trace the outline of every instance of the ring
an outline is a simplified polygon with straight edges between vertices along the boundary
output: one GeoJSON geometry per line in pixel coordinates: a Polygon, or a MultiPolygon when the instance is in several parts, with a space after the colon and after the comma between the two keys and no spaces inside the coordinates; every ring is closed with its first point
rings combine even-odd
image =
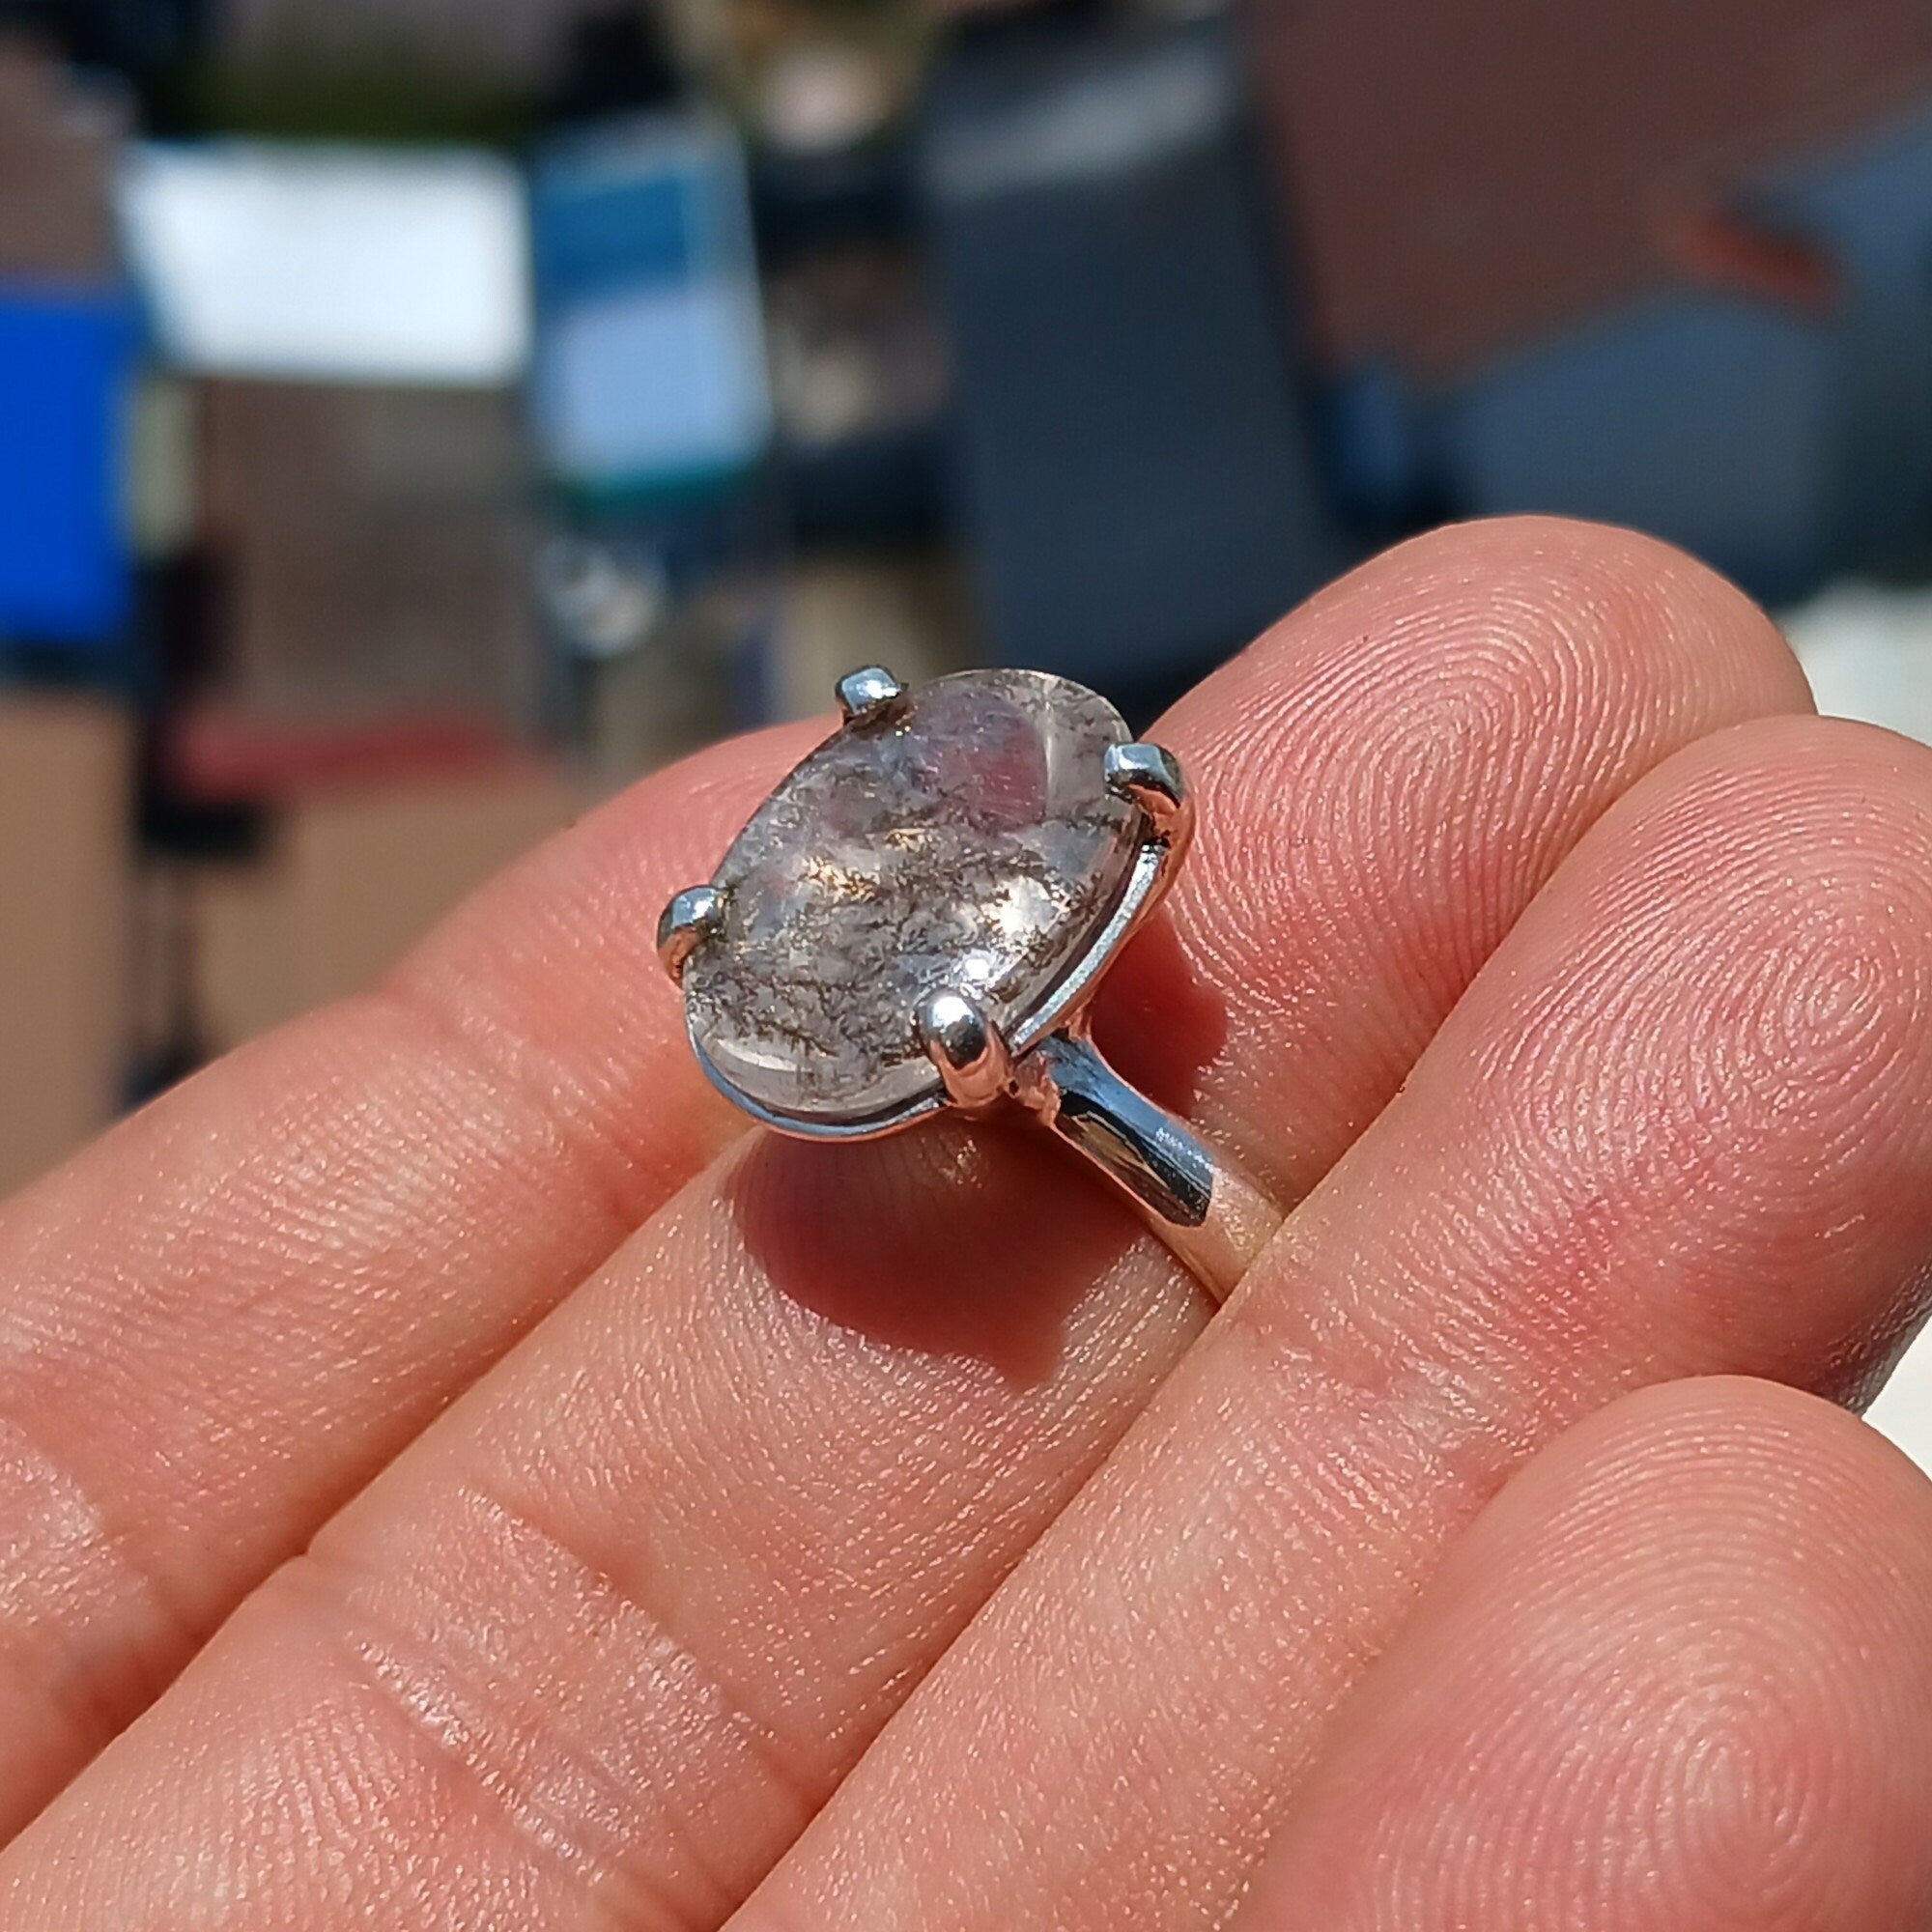
{"type": "Polygon", "coordinates": [[[1173,882],[1193,837],[1196,811],[1176,757],[1158,745],[1135,742],[1115,707],[1065,677],[1015,668],[962,672],[912,689],[876,666],[849,673],[837,686],[842,725],[778,784],[730,846],[710,882],[676,893],[659,921],[657,952],[682,991],[687,1034],[705,1075],[731,1101],[767,1127],[812,1140],[856,1140],[895,1132],[947,1109],[976,1118],[1015,1106],[1054,1131],[1121,1188],[1218,1303],[1281,1221],[1281,1213],[1223,1154],[1112,1071],[1089,1037],[1090,1002],[1105,972],[1173,882]]]}

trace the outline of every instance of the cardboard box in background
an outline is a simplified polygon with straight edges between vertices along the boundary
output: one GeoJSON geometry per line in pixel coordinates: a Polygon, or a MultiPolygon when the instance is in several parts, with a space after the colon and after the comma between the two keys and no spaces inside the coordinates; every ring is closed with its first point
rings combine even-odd
{"type": "Polygon", "coordinates": [[[507,391],[222,381],[206,384],[199,412],[207,534],[221,574],[227,631],[222,700],[240,714],[277,724],[354,726],[399,715],[468,719],[518,741],[528,733],[542,699],[542,668],[529,583],[530,542],[516,397],[507,391]]]}
{"type": "Polygon", "coordinates": [[[293,803],[278,812],[266,855],[249,865],[200,865],[185,874],[185,921],[190,998],[198,1044],[216,1053],[332,998],[363,987],[395,962],[418,937],[492,873],[576,817],[587,802],[582,790],[555,773],[538,770],[396,784],[293,803]]]}
{"type": "Polygon", "coordinates": [[[120,1108],[127,1055],[132,743],[130,720],[109,705],[74,698],[0,696],[0,1193],[32,1179],[110,1122],[120,1108]]]}

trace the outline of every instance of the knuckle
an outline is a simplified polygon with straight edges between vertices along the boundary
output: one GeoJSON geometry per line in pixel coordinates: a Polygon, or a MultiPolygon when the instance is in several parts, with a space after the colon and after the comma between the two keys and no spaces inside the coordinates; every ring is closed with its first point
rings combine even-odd
{"type": "Polygon", "coordinates": [[[623,1923],[672,1932],[718,1920],[737,1896],[739,1844],[705,1800],[728,1787],[742,1820],[768,1813],[796,1830],[810,1812],[789,1755],[739,1704],[637,1579],[617,1571],[546,1517],[467,1491],[440,1524],[438,1547],[399,1565],[331,1534],[280,1577],[339,1671],[390,1727],[406,1733],[429,1781],[459,1780],[516,1857],[566,1871],[587,1896],[615,1904],[623,1923]]]}
{"type": "Polygon", "coordinates": [[[91,1754],[157,1689],[165,1673],[163,1661],[185,1651],[198,1633],[129,1528],[115,1521],[71,1458],[50,1447],[46,1431],[27,1427],[18,1416],[0,1411],[0,1552],[9,1559],[0,1564],[0,1674],[32,1690],[46,1717],[66,1733],[75,1758],[91,1754]]]}

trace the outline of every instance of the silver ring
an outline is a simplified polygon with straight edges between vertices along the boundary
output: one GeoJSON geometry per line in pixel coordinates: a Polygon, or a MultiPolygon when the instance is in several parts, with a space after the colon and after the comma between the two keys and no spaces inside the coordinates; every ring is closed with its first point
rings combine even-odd
{"type": "Polygon", "coordinates": [[[1173,882],[1194,836],[1195,809],[1176,757],[1158,745],[1134,742],[1119,713],[1099,696],[1063,677],[1013,669],[959,673],[912,690],[877,667],[838,681],[842,725],[780,782],[733,842],[710,882],[676,893],[659,921],[658,953],[683,993],[687,1033],[703,1072],[727,1098],[769,1128],[809,1139],[852,1140],[899,1131],[947,1108],[974,1118],[1015,1107],[1055,1131],[1121,1189],[1218,1302],[1280,1223],[1281,1213],[1219,1151],[1113,1072],[1089,1037],[1089,1004],[1105,972],[1173,882]]]}

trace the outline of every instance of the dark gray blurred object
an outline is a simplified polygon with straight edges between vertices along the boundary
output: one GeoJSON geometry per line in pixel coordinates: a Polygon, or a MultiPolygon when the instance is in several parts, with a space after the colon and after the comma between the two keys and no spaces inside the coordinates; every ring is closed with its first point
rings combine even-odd
{"type": "Polygon", "coordinates": [[[105,281],[119,270],[111,203],[112,175],[128,129],[128,102],[110,85],[80,83],[37,43],[12,36],[0,18],[0,279],[81,283],[105,281]]]}
{"type": "Polygon", "coordinates": [[[1747,205],[1758,220],[1817,249],[1833,265],[1837,289],[1832,318],[1837,355],[1833,374],[1841,425],[1833,482],[1836,518],[1832,539],[1837,549],[1862,565],[1887,564],[1902,553],[1920,560],[1932,535],[1932,75],[1914,112],[1874,122],[1854,140],[1788,159],[1768,182],[1754,187],[1747,205]]]}
{"type": "Polygon", "coordinates": [[[1829,323],[1816,315],[1712,291],[1662,293],[1487,368],[1444,393],[1434,411],[1443,487],[1458,515],[1549,512],[1635,525],[1718,565],[1762,599],[1776,603],[1805,594],[1836,560],[1842,425],[1842,351],[1829,323]]]}
{"type": "Polygon", "coordinates": [[[1279,301],[1244,164],[1240,109],[1230,56],[1217,24],[1124,30],[1077,16],[994,22],[958,41],[940,62],[922,112],[921,171],[955,358],[959,455],[985,613],[1001,658],[1071,673],[1131,702],[1159,696],[1234,649],[1329,574],[1339,558],[1295,386],[1279,301]]]}

